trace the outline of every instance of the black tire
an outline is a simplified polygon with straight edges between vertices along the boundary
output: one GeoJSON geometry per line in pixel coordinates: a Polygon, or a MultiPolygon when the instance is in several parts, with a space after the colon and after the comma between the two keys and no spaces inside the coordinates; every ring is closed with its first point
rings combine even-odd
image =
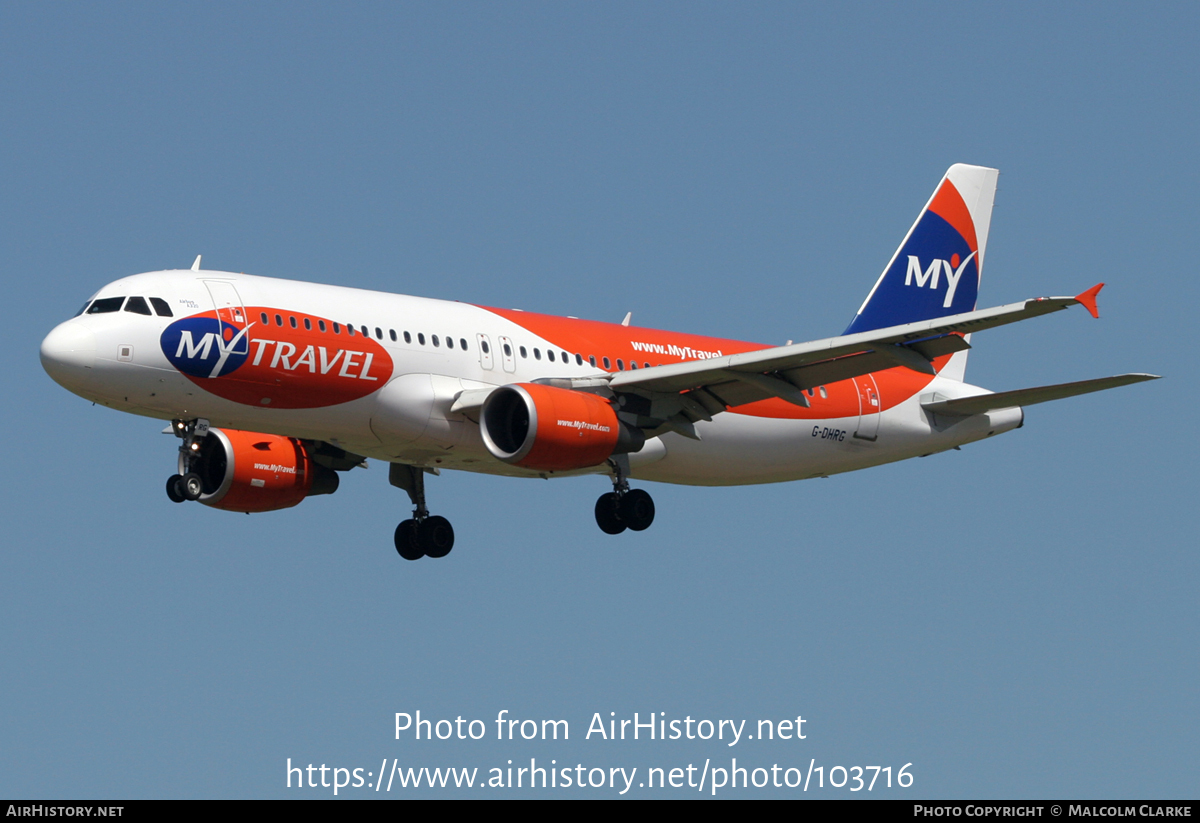
{"type": "Polygon", "coordinates": [[[418,525],[415,520],[410,519],[402,522],[397,526],[394,535],[394,542],[396,550],[402,558],[412,561],[421,559],[425,554],[418,541],[418,525]]]}
{"type": "Polygon", "coordinates": [[[595,506],[595,518],[600,529],[607,534],[614,535],[623,532],[627,527],[620,517],[618,509],[619,503],[619,497],[614,491],[601,495],[598,499],[595,506]]]}
{"type": "Polygon", "coordinates": [[[655,507],[651,496],[642,489],[634,489],[629,491],[622,497],[619,507],[619,514],[621,519],[631,530],[638,531],[644,530],[652,524],[655,514],[655,507]]]}
{"type": "Polygon", "coordinates": [[[199,474],[193,472],[189,472],[180,478],[179,485],[179,490],[185,499],[193,501],[197,500],[203,495],[203,481],[199,474]]]}
{"type": "Polygon", "coordinates": [[[454,534],[451,524],[446,518],[439,516],[429,516],[420,524],[418,532],[418,541],[427,556],[434,558],[442,558],[449,554],[454,544],[454,534]]]}
{"type": "Polygon", "coordinates": [[[172,502],[179,503],[185,502],[186,498],[183,494],[180,483],[182,479],[182,475],[174,474],[169,477],[166,482],[166,491],[167,495],[172,502]]]}

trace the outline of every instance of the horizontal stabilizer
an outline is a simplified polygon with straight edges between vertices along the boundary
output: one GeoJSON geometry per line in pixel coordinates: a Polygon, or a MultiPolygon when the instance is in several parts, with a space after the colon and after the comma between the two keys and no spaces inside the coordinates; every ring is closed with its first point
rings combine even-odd
{"type": "Polygon", "coordinates": [[[1084,394],[1155,379],[1161,376],[1138,373],[1132,373],[1117,376],[968,397],[922,403],[922,408],[933,413],[960,416],[980,414],[999,409],[1030,405],[1084,394]]]}

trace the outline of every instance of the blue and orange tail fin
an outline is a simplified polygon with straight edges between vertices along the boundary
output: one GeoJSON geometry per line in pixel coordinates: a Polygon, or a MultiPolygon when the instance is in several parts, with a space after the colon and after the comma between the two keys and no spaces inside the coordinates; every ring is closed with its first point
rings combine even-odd
{"type": "Polygon", "coordinates": [[[956,163],[947,171],[844,334],[863,332],[975,310],[998,175],[998,170],[956,163]]]}

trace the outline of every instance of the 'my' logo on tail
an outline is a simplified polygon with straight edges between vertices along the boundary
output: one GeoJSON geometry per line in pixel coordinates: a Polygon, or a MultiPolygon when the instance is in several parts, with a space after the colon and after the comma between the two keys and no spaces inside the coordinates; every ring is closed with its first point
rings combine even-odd
{"type": "Polygon", "coordinates": [[[977,252],[973,252],[960,262],[957,254],[952,255],[951,260],[935,259],[924,270],[917,255],[908,255],[908,265],[904,285],[909,286],[915,284],[919,288],[927,286],[933,290],[938,290],[940,276],[944,270],[947,287],[947,292],[943,304],[943,308],[949,308],[952,304],[959,281],[968,263],[976,256],[977,252]]]}

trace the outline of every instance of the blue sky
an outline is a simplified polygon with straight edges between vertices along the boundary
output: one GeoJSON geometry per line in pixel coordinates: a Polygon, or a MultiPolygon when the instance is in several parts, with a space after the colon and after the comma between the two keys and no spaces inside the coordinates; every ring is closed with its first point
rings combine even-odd
{"type": "MultiPolygon", "coordinates": [[[[1197,219],[1197,11],[1190,5],[858,4],[114,4],[0,6],[0,238],[10,314],[2,328],[8,468],[0,478],[5,546],[0,555],[0,795],[52,797],[329,797],[331,791],[286,789],[285,761],[377,770],[384,757],[415,766],[507,767],[507,761],[666,769],[737,757],[741,766],[912,766],[914,786],[871,791],[890,797],[1195,797],[1197,716],[1196,358],[1187,338],[1198,299],[1191,242],[1197,219]],[[649,532],[610,539],[591,520],[604,480],[520,481],[448,473],[430,482],[431,504],[454,522],[459,543],[444,562],[404,563],[389,536],[409,507],[379,464],[345,477],[340,493],[253,518],[169,503],[161,489],[175,448],[156,422],[94,407],[53,384],[37,363],[39,340],[101,285],[128,273],[186,266],[201,252],[207,267],[596,318],[776,343],[842,331],[943,172],[956,161],[1002,169],[980,305],[1077,291],[1106,280],[1099,323],[1077,310],[978,335],[967,379],[996,391],[1141,370],[1167,379],[1029,409],[1024,429],[952,453],[809,482],[723,490],[650,485],[659,513],[649,532]],[[594,712],[719,719],[806,718],[804,741],[584,741],[594,712]],[[568,719],[569,742],[394,740],[395,712],[431,717],[568,719]]],[[[473,789],[435,795],[517,796],[518,790],[473,789]]],[[[797,790],[763,788],[726,794],[804,796],[797,790]]],[[[534,796],[614,796],[608,787],[534,796]]],[[[829,786],[809,797],[863,796],[829,786]]]]}

